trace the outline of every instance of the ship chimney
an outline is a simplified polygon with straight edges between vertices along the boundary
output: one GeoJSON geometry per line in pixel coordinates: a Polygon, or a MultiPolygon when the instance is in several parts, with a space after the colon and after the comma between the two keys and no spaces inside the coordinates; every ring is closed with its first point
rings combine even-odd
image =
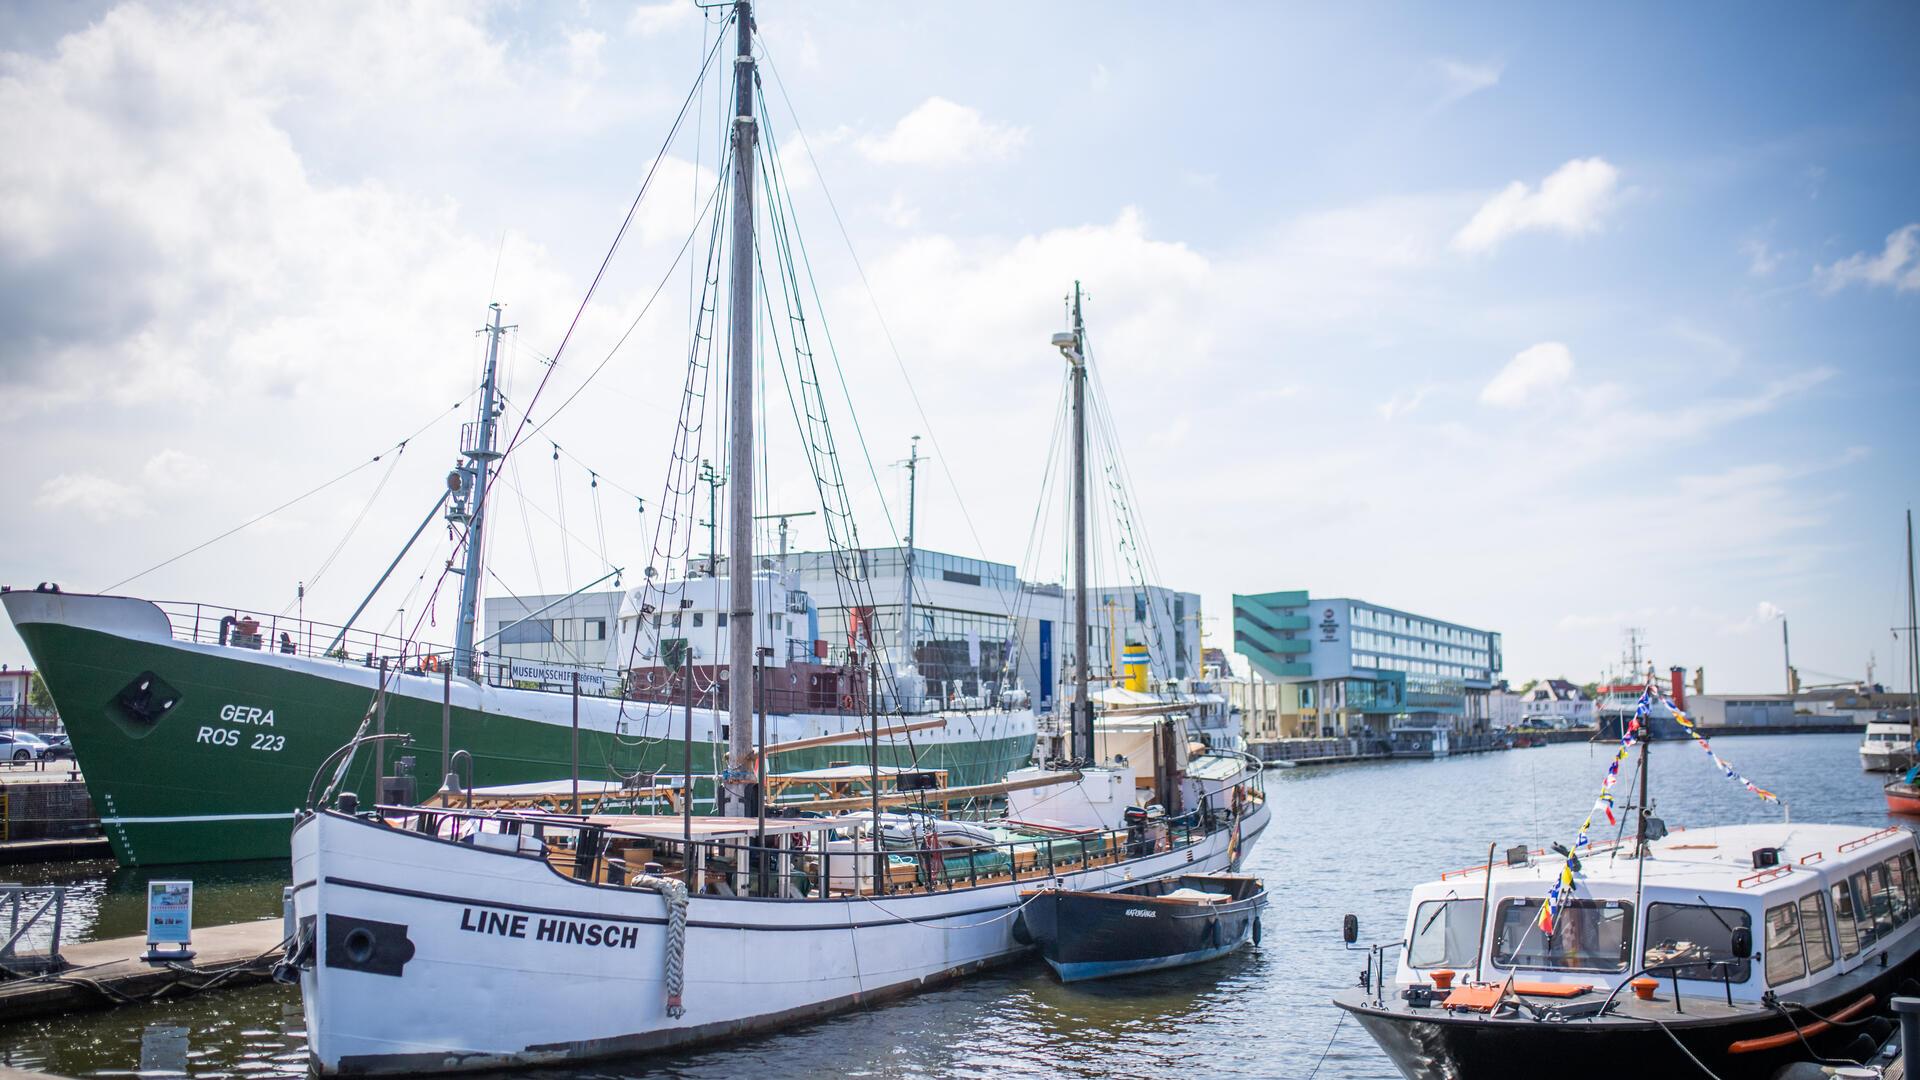
{"type": "Polygon", "coordinates": [[[1676,708],[1684,711],[1686,707],[1685,668],[1676,666],[1670,669],[1671,691],[1672,700],[1676,708]]]}

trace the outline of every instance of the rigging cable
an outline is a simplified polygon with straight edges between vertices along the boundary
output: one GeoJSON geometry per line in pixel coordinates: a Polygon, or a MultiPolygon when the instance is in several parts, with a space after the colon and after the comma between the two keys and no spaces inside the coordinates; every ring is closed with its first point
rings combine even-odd
{"type": "MultiPolygon", "coordinates": [[[[303,580],[309,591],[321,581],[365,519],[392,476],[406,448],[406,444],[402,443],[399,450],[393,455],[391,462],[358,514],[352,521],[335,546],[317,568],[303,580]]],[[[283,618],[298,603],[297,599],[288,603],[279,613],[283,618]]]]}
{"type": "Polygon", "coordinates": [[[520,442],[535,405],[562,356],[587,307],[595,295],[638,210],[685,119],[699,87],[704,84],[706,74],[726,37],[723,31],[717,35],[714,46],[708,53],[696,78],[696,84],[683,101],[619,228],[550,361],[521,421],[502,456],[510,455],[520,442]]]}
{"type": "Polygon", "coordinates": [[[476,390],[444,412],[440,413],[410,435],[387,447],[371,457],[328,480],[203,542],[106,587],[103,592],[110,592],[197,552],[299,503],[341,482],[364,469],[379,462],[385,454],[399,450],[409,442],[464,406],[476,390]]]}
{"type": "MultiPolygon", "coordinates": [[[[906,386],[940,466],[975,545],[984,558],[987,550],[946,461],[947,457],[913,383],[863,264],[859,258],[812,148],[778,71],[774,58],[762,39],[762,48],[773,76],[815,174],[821,181],[822,191],[839,232],[875,313],[876,319],[906,386]]],[[[802,244],[803,260],[807,256],[802,244]]]]}
{"type": "Polygon", "coordinates": [[[565,512],[563,482],[560,461],[560,451],[557,443],[553,443],[552,456],[554,482],[556,501],[556,522],[563,539],[560,545],[563,565],[563,588],[570,590],[574,579],[571,569],[571,555],[569,547],[565,542],[565,538],[571,535],[567,530],[565,512]]]}

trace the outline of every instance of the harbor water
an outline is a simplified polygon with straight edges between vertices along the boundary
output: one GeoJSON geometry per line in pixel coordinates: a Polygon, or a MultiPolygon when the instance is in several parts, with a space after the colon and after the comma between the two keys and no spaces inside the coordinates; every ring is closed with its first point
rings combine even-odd
{"type": "MultiPolygon", "coordinates": [[[[1064,987],[1037,961],[1022,962],[939,990],[771,1036],[698,1052],[652,1056],[536,1075],[563,1078],[789,1076],[795,1077],[1220,1076],[1390,1078],[1398,1075],[1364,1035],[1327,1002],[1331,994],[1356,983],[1365,954],[1343,950],[1338,930],[1344,913],[1358,915],[1363,941],[1399,937],[1409,887],[1449,869],[1485,862],[1488,845],[1567,843],[1593,801],[1612,746],[1564,744],[1429,762],[1381,762],[1267,773],[1275,820],[1247,865],[1265,878],[1272,895],[1261,945],[1209,966],[1064,987]]],[[[304,1033],[297,990],[266,985],[177,1001],[0,1027],[0,1063],[70,1076],[293,1076],[305,1072],[304,1033]]],[[[1714,749],[1755,782],[1778,792],[1795,821],[1858,823],[1864,832],[1887,823],[1878,777],[1861,774],[1853,735],[1721,738],[1714,749]]],[[[78,932],[92,937],[139,932],[142,882],[150,877],[195,877],[199,924],[277,913],[284,871],[255,864],[132,872],[81,863],[24,875],[74,884],[78,932]]],[[[1655,812],[1673,826],[1778,820],[1782,810],[1747,793],[1692,743],[1661,743],[1651,755],[1655,812]]]]}

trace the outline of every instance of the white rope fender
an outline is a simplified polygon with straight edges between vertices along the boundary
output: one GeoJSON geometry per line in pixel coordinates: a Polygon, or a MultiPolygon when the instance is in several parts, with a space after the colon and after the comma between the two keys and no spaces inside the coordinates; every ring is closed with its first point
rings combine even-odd
{"type": "Polygon", "coordinates": [[[688,904],[688,888],[680,879],[646,874],[632,876],[630,884],[660,893],[664,899],[668,916],[665,954],[666,1014],[671,1018],[680,1018],[685,1012],[683,1004],[685,945],[688,904]]]}

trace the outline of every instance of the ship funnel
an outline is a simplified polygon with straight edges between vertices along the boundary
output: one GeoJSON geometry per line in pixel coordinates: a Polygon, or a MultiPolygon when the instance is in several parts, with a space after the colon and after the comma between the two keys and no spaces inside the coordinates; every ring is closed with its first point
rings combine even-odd
{"type": "Polygon", "coordinates": [[[1148,681],[1150,666],[1149,652],[1145,645],[1129,642],[1125,648],[1122,659],[1125,676],[1124,687],[1129,690],[1140,693],[1148,693],[1148,681]]]}

